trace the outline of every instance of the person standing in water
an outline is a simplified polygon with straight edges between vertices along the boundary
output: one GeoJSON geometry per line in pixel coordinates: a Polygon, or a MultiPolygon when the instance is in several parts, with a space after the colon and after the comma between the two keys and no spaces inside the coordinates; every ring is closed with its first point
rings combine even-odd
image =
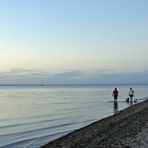
{"type": "Polygon", "coordinates": [[[117,88],[116,87],[113,91],[112,96],[114,97],[114,101],[117,101],[119,93],[118,92],[117,88]]]}
{"type": "Polygon", "coordinates": [[[132,103],[134,95],[134,91],[131,87],[129,93],[130,100],[132,103]]]}

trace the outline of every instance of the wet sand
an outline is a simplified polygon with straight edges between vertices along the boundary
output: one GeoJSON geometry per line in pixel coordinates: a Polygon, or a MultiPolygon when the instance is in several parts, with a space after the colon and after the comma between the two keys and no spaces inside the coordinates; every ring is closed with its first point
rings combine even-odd
{"type": "Polygon", "coordinates": [[[98,121],[78,130],[77,130],[58,139],[51,142],[44,146],[41,147],[44,148],[129,148],[127,147],[136,148],[147,148],[148,146],[148,100],[145,101],[141,103],[138,103],[116,114],[106,118],[98,121]]]}

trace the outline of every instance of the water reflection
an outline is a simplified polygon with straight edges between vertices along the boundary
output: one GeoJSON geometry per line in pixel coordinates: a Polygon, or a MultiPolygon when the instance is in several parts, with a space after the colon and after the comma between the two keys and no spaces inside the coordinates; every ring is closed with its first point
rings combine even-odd
{"type": "Polygon", "coordinates": [[[129,101],[125,103],[129,106],[132,106],[134,102],[133,101],[129,101]]]}
{"type": "Polygon", "coordinates": [[[114,114],[118,113],[119,109],[118,111],[118,102],[116,101],[114,101],[114,114]]]}

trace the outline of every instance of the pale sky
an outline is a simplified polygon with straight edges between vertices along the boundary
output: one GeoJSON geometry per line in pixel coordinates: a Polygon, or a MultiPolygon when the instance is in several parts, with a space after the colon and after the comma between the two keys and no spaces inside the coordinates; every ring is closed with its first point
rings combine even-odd
{"type": "MultiPolygon", "coordinates": [[[[139,82],[143,83],[140,79],[148,70],[148,43],[148,1],[146,0],[0,0],[0,83],[63,83],[67,83],[67,78],[69,83],[73,83],[76,81],[82,83],[107,83],[106,78],[108,75],[119,74],[117,75],[126,74],[126,79],[131,79],[131,73],[134,77],[133,82],[135,82],[135,75],[138,74],[139,82]],[[100,81],[97,77],[101,77],[100,81]]],[[[109,83],[115,83],[113,81],[109,83]]]]}

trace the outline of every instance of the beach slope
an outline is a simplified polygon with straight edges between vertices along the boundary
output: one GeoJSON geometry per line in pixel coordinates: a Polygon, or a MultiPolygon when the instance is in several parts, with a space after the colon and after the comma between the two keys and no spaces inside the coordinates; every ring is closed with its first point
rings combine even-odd
{"type": "Polygon", "coordinates": [[[115,147],[120,148],[132,147],[136,148],[141,148],[148,147],[148,129],[147,131],[148,125],[148,100],[145,101],[137,104],[136,104],[116,114],[106,118],[98,121],[92,124],[80,129],[73,132],[69,134],[51,142],[44,146],[41,147],[43,148],[106,148],[110,147],[115,148],[115,147]]]}

